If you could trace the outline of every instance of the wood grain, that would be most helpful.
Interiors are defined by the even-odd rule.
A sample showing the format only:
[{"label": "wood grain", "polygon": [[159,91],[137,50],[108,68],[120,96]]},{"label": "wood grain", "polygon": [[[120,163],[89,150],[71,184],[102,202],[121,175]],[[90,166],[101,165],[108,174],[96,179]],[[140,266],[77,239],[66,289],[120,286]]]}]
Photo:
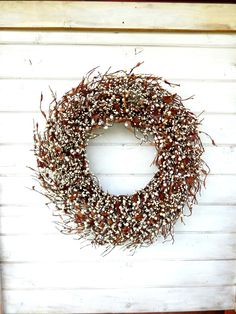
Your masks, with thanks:
[{"label": "wood grain", "polygon": [[[235,294],[236,244],[235,240],[236,224],[236,170],[235,166],[236,102],[236,38],[234,34],[202,34],[146,32],[135,31],[132,34],[123,28],[122,32],[92,31],[0,31],[0,63],[1,67],[0,102],[0,188],[1,259],[3,272],[3,289],[6,314],[27,313],[62,313],[66,314],[90,312],[125,312],[218,310],[233,309]],[[55,220],[50,209],[45,206],[46,199],[39,194],[26,189],[35,184],[26,165],[34,165],[34,159],[31,151],[33,119],[38,120],[43,128],[43,122],[39,117],[39,101],[41,90],[45,96],[43,105],[46,110],[51,98],[48,85],[60,96],[77,84],[82,75],[96,65],[101,64],[101,71],[112,64],[114,69],[129,68],[142,59],[146,62],[140,72],[153,72],[182,85],[171,90],[186,98],[195,93],[195,99],[184,103],[198,115],[203,109],[201,129],[211,134],[217,143],[218,147],[213,147],[208,136],[201,136],[206,150],[204,157],[211,168],[206,187],[199,196],[199,204],[193,208],[193,215],[185,220],[185,225],[177,222],[175,232],[175,243],[159,241],[149,248],[143,248],[133,255],[118,248],[105,257],[101,257],[105,248],[80,247],[85,245],[69,236],[62,235],[56,228]],[[151,178],[155,169],[148,167],[153,157],[153,148],[142,145],[122,126],[115,126],[90,143],[88,150],[91,169],[97,174],[103,187],[114,193],[131,193],[136,189],[145,185]]]},{"label": "wood grain", "polygon": [[[137,174],[143,175],[147,174],[154,175],[157,169],[152,163],[156,155],[156,151],[152,146],[146,145],[140,145],[140,141],[135,141],[133,134],[127,131],[127,134],[122,138],[131,141],[124,144],[118,143],[104,142],[96,143],[96,141],[91,141],[87,148],[87,154],[91,171],[97,175],[128,174],[132,175]],[[27,144],[4,145],[0,146],[0,153],[1,157],[0,164],[0,177],[27,176],[31,174],[27,166],[36,167],[36,163],[34,159],[34,155],[32,150],[33,146],[31,143]],[[228,146],[205,146],[205,152],[203,156],[204,159],[210,167],[212,175],[221,174],[236,175],[236,146]],[[115,125],[110,131],[112,132],[115,139],[115,129]]]},{"label": "wood grain", "polygon": [[[13,206],[17,204],[21,206],[34,206],[39,205],[44,207],[48,200],[41,195],[29,189],[37,183],[31,177],[21,177],[14,176],[12,177],[0,177],[1,197],[1,204],[6,205]],[[200,204],[209,205],[236,205],[236,175],[212,175],[208,177],[206,190],[202,188],[201,195],[198,199]],[[102,188],[116,194],[133,193],[135,189],[143,188],[152,177],[152,175],[142,175],[138,174],[134,175],[130,175],[126,174],[122,175],[116,174],[104,175],[98,175]]]},{"label": "wood grain", "polygon": [[[1,30],[0,37],[0,43],[5,45],[14,44],[45,45],[102,45],[106,46],[113,45],[123,45],[138,47],[155,46],[178,47],[200,47],[209,48],[224,47],[231,48],[235,47],[236,41],[234,33],[224,33],[224,35],[217,33],[210,33],[212,34],[197,32],[192,37],[192,33],[184,32],[175,33],[169,32],[147,32],[143,33],[138,31],[132,31],[132,37],[129,31],[112,31],[110,32],[97,30],[88,32],[79,30],[70,32],[61,30],[60,32],[51,30],[45,31],[36,30],[32,31],[22,30]],[[138,48],[136,52],[139,55],[141,52]]]},{"label": "wood grain", "polygon": [[120,69],[121,65],[123,69],[129,69],[141,61],[145,61],[143,65],[135,72],[152,73],[155,68],[156,76],[161,76],[168,80],[184,79],[211,80],[236,80],[236,47],[231,48],[219,47],[212,48],[188,47],[142,46],[143,50],[141,54],[137,54],[137,48],[132,46],[122,45],[50,45],[52,46],[44,45],[2,45],[0,51],[0,66],[1,68],[0,79],[7,79],[29,78],[36,79],[72,79],[77,80],[93,68],[99,66],[99,72],[106,72],[111,65],[113,71]]},{"label": "wood grain", "polygon": [[[92,287],[95,289],[135,289],[164,287],[162,288],[183,286],[187,287],[212,286],[222,286],[236,283],[234,276],[234,268],[236,265],[236,261],[160,261],[156,259],[141,261],[135,258],[129,260],[125,259],[117,259],[112,262],[105,260],[96,261],[96,264],[92,261],[60,263],[29,263],[25,264],[19,263],[8,263],[3,266],[3,280],[5,283],[5,289],[10,290],[31,289],[29,290],[56,289],[89,289]],[[77,271],[78,268],[83,269],[90,268],[89,273],[81,271]],[[146,271],[142,271],[145,267]]]},{"label": "wood grain", "polygon": [[[43,94],[43,106],[46,111],[50,102],[52,101],[52,96],[49,87],[56,92],[58,100],[68,91],[77,86],[79,82],[79,78],[72,80],[42,79],[1,79],[0,89],[1,97],[5,101],[1,103],[0,112],[15,112],[19,113],[28,112],[35,113],[39,112],[39,102],[41,91]],[[221,81],[201,80],[193,80],[189,79],[185,80],[177,79],[173,82],[181,84],[180,86],[169,90],[172,92],[177,92],[184,100],[194,95],[193,99],[184,102],[184,104],[191,110],[198,114],[203,112],[202,117],[209,113],[213,113],[222,114],[220,113],[235,114],[236,112],[236,81],[220,80]],[[14,87],[14,92],[9,95],[9,91]]]},{"label": "wood grain", "polygon": [[[57,219],[52,216],[52,212],[45,206],[40,204],[33,206],[21,205],[4,206],[0,207],[1,235],[18,235],[22,234],[27,235],[31,235],[58,234],[55,222]],[[196,233],[200,232],[211,233],[236,233],[236,205],[196,205],[193,209],[193,213],[191,217],[185,217],[184,220],[185,224],[178,221],[175,226],[175,233],[188,233],[192,232]],[[37,224],[32,224],[28,222],[37,217]],[[186,215],[188,212],[186,209]]]},{"label": "wood grain", "polygon": [[77,2],[55,1],[33,1],[29,2],[25,1],[2,1],[0,4],[1,17],[0,22],[0,27],[4,29],[28,28],[55,29],[102,29],[111,30],[115,29],[126,30],[159,30],[171,31],[175,30],[188,31],[236,31],[236,26],[235,18],[236,16],[236,10],[233,4],[218,4],[156,3],[136,3],[112,2],[108,5],[104,2],[87,2],[83,1]]},{"label": "wood grain", "polygon": [[[191,288],[187,287],[183,288],[125,289],[97,289],[65,290],[23,290],[13,291],[5,290],[3,299],[7,300],[6,307],[6,312],[10,314],[20,313],[21,314],[38,314],[54,312],[59,314],[66,313],[97,313],[116,312],[118,307],[120,313],[129,313],[181,311],[182,309],[179,300],[184,304],[185,311],[195,311],[196,308],[203,311],[216,309],[221,310],[228,308],[233,308],[234,304],[233,293],[233,287],[227,286],[222,287],[195,287]],[[198,305],[201,298],[201,306]]]},{"label": "wood grain", "polygon": [[[66,236],[58,232],[57,234],[46,234],[42,235],[26,234],[1,236],[2,246],[2,262],[63,262],[78,262],[91,260],[95,262],[98,258],[104,260],[102,253],[105,251],[103,247],[96,248],[88,247],[81,249],[81,247],[86,246],[87,242],[81,243],[77,241],[75,236]],[[171,240],[163,244],[163,240],[161,239],[151,246],[147,248],[141,248],[135,253],[135,258],[141,260],[149,260],[153,259],[164,260],[170,260],[174,261],[179,260],[197,261],[202,260],[232,260],[236,259],[236,251],[235,234],[225,233],[206,233],[202,232],[192,233],[181,233],[175,234],[175,240],[174,245]],[[110,253],[105,259],[111,261],[118,258],[127,258],[131,259],[134,252],[126,251],[122,252],[121,248],[117,248]]]},{"label": "wood grain", "polygon": [[[5,112],[0,114],[0,140],[2,144],[31,144],[33,137],[33,121],[37,121],[41,130],[44,127],[45,121],[41,114],[35,113],[11,113]],[[236,115],[232,115],[224,114],[220,115],[216,114],[211,114],[207,115],[203,115],[204,119],[199,129],[212,135],[217,145],[226,145],[231,146],[236,144],[236,139],[235,135],[236,129]],[[122,125],[118,125],[111,131],[103,132],[103,136],[96,137],[96,143],[105,143],[126,144],[131,143],[131,137],[127,135],[128,131]],[[203,144],[211,144],[211,140],[206,135],[202,135]],[[12,125],[18,132],[12,132]]]}]

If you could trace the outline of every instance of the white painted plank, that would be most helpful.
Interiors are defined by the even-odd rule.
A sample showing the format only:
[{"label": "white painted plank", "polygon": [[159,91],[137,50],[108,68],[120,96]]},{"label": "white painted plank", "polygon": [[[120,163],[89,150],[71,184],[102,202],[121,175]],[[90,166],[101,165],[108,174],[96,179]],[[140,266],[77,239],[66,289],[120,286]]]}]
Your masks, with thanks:
[{"label": "white painted plank", "polygon": [[44,215],[48,215],[49,211],[50,212],[50,216],[51,218],[51,213],[48,207],[37,205],[36,204],[33,206],[22,205],[18,204],[20,205],[4,205],[0,206],[0,216],[3,217],[16,217],[27,216],[31,217],[36,215],[39,217],[47,217]]},{"label": "white painted plank", "polygon": [[[236,36],[232,33],[226,33],[222,34],[218,33],[193,33],[144,32],[146,33],[133,31],[131,36],[129,31],[109,31],[111,32],[103,31],[74,31],[69,33],[65,31],[59,31],[48,30],[48,32],[36,30],[0,30],[0,44],[25,44],[48,45],[52,44],[61,45],[59,44],[68,45],[117,45],[144,46],[164,46],[205,47],[236,47]],[[137,48],[137,54],[142,52]]]},{"label": "white painted plank", "polygon": [[[2,250],[1,262],[56,262],[87,261],[89,260],[94,262],[103,259],[102,254],[106,248],[102,247],[96,248],[90,247],[80,248],[88,244],[73,239],[74,236],[64,235],[59,233],[56,235],[13,235],[1,236]],[[217,234],[213,233],[179,233],[175,235],[175,241],[173,245],[172,241],[163,243],[163,240],[161,239],[151,246],[147,248],[138,249],[135,254],[135,258],[145,260],[156,258],[160,260],[219,260],[236,259],[236,244],[235,237],[228,233]],[[119,258],[132,258],[133,253],[116,248],[111,253],[107,255],[106,259],[111,260]]]},{"label": "white painted plank", "polygon": [[[9,207],[11,206],[1,208],[1,216],[0,220],[1,228],[1,234],[5,235],[30,234],[38,235],[49,234],[58,234],[58,230],[55,223],[57,221],[56,217],[52,216],[52,212],[45,206],[37,207]],[[202,232],[214,232],[218,233],[223,232],[232,233],[236,233],[236,206],[209,206],[199,205],[194,207],[192,216],[184,218],[185,225],[179,221],[175,224],[175,233]],[[36,219],[38,223],[34,223]]]},{"label": "white painted plank", "polygon": [[[204,114],[200,117],[203,119],[202,124],[198,129],[206,132],[212,136],[217,144],[228,144],[226,145],[234,144],[236,139],[235,135],[236,133],[236,115],[229,115],[223,114],[219,115],[215,114],[204,115]],[[94,143],[129,143],[125,136],[127,133],[126,129],[121,125],[117,125],[113,127],[113,128],[103,132],[102,131],[103,135],[93,140]],[[207,136],[202,136],[203,143],[209,143],[211,142]]]},{"label": "white painted plank", "polygon": [[[154,174],[156,170],[155,166],[151,165],[156,155],[156,149],[152,146],[142,146],[139,145],[135,146],[88,146],[87,153],[90,164],[90,168],[93,173],[98,173],[107,174],[114,173],[118,174],[121,173],[138,174]],[[24,174],[28,173],[26,165],[35,164],[34,160],[35,158],[33,152],[29,150],[30,146],[20,145],[13,145],[11,146],[0,146],[1,161],[0,162],[0,171],[1,175],[8,174]],[[132,138],[133,134],[131,134]]]},{"label": "white painted plank", "polygon": [[[41,195],[28,189],[34,185],[38,187],[37,182],[29,177],[0,177],[1,199],[1,203],[5,205],[21,205],[33,206],[37,204],[42,207],[48,200]],[[211,204],[225,204],[234,205],[236,202],[236,175],[210,175],[207,179],[206,189],[202,189],[201,196],[198,197],[199,203],[204,205]],[[104,190],[108,190],[110,193],[117,194],[131,194],[136,190],[144,187],[147,182],[151,179],[151,175],[97,175]]]},{"label": "white painted plank", "polygon": [[22,206],[27,204],[31,206],[35,206],[36,204],[39,206],[45,206],[45,203],[48,202],[48,199],[44,197],[40,194],[30,190],[34,184],[35,186],[37,182],[32,178],[22,177],[18,177],[20,178],[14,177],[16,178],[0,178],[0,184],[1,194],[0,196],[1,200],[1,204],[13,205],[18,205]]},{"label": "white painted plank", "polygon": [[[111,262],[105,260],[95,263],[91,262],[63,263],[33,263],[21,264],[13,263],[3,264],[2,271],[3,275],[4,289],[11,289],[15,290],[28,289],[36,290],[43,289],[102,289],[111,288],[109,289],[126,288],[128,289],[137,288],[178,287],[196,286],[216,286],[231,285],[235,284],[235,273],[236,261],[160,261],[156,260],[144,261],[134,260],[128,261],[123,259]],[[82,269],[89,269],[89,277],[87,272],[79,271]]]},{"label": "white painted plank", "polygon": [[[142,173],[147,173],[154,174],[156,170],[156,167],[150,166],[156,154],[156,150],[152,147],[148,146],[101,146],[92,146],[92,140],[90,145],[88,146],[87,151],[88,159],[90,162],[90,168],[92,172],[102,174],[112,174],[127,173],[131,174]],[[223,147],[207,146],[203,158],[208,164],[211,170],[211,174],[236,174],[236,147]]]},{"label": "white painted plank", "polygon": [[[65,93],[78,85],[80,79],[74,80],[69,79],[67,80],[41,80],[31,79],[27,80],[23,79],[13,80],[9,79],[6,80],[2,79],[0,86],[0,91],[2,96],[0,102],[0,111],[15,111],[19,112],[24,111],[39,111],[39,107],[41,91],[43,95],[43,105],[47,110],[49,104],[52,100],[52,96],[49,86],[57,94],[58,98],[62,97]],[[10,92],[14,89],[14,93]],[[236,85],[236,84],[231,87],[236,86]]]},{"label": "white painted plank", "polygon": [[[5,113],[0,113],[0,142],[5,144],[12,143],[32,143],[33,137],[33,120],[38,121],[40,129],[43,130],[45,122],[43,117],[37,113]],[[204,119],[199,129],[206,132],[212,136],[217,144],[225,144],[229,145],[236,144],[236,115],[228,115],[224,114],[220,115],[214,114],[202,115]],[[126,128],[124,128],[122,124],[116,124],[112,129],[106,130],[102,130],[102,136],[97,137],[94,143],[117,143],[121,144],[130,143],[131,136],[127,136],[128,132]],[[210,139],[205,135],[201,137],[204,143],[211,143]],[[13,132],[13,128],[18,131]]]},{"label": "white painted plank", "polygon": [[[54,1],[48,1],[44,2],[38,1],[31,1],[30,3],[26,1],[2,1],[0,7],[1,17],[0,28],[42,28],[85,29],[134,29],[157,30],[192,30],[197,31],[201,30],[208,31],[231,31],[236,29],[235,16],[236,15],[235,8],[232,4],[199,4],[175,3],[127,3],[123,2],[103,3],[96,1],[90,3],[83,1],[78,2]],[[221,17],[220,23],[219,16]]]},{"label": "white painted plank", "polygon": [[[231,34],[199,34],[195,36],[188,34],[133,33],[95,32],[60,32],[16,32],[2,31],[0,35],[0,61],[2,81],[0,88],[0,142],[0,174],[13,177],[0,177],[1,227],[1,237],[6,313],[52,313],[114,312],[200,310],[233,308],[234,297],[236,246],[235,236],[236,224],[236,165],[235,135],[236,131],[236,73],[235,62],[236,36]],[[195,100],[186,102],[186,106],[195,112],[207,111],[202,129],[210,133],[217,143],[223,146],[211,147],[209,138],[205,137],[203,142],[207,144],[205,158],[215,175],[209,175],[207,188],[199,199],[201,205],[194,207],[193,216],[185,219],[186,225],[177,222],[174,245],[160,241],[149,248],[138,251],[134,256],[117,248],[104,259],[101,254],[105,248],[80,248],[83,244],[59,233],[56,229],[51,212],[44,204],[44,197],[25,188],[35,184],[24,166],[34,161],[28,150],[32,144],[32,119],[38,116],[40,94],[43,90],[45,108],[51,97],[47,85],[51,86],[60,96],[77,84],[82,75],[96,65],[103,64],[102,71],[113,65],[114,70],[121,67],[130,67],[143,59],[145,63],[139,72],[153,72],[154,68],[167,79],[182,83],[180,87],[173,90],[186,98],[196,93]],[[135,189],[143,187],[151,178],[152,170],[148,166],[152,153],[151,147],[137,147],[133,136],[127,137],[121,129],[114,128],[112,135],[107,134],[98,138],[88,150],[94,172],[98,173],[103,187],[114,193],[132,193]],[[124,164],[127,157],[131,162],[127,162],[123,168],[123,175],[119,175],[121,168],[115,156]],[[101,159],[107,166],[102,166]],[[124,142],[128,145],[118,146]],[[140,159],[135,158],[139,153]],[[131,173],[140,175],[126,175]]]},{"label": "white painted plank", "polygon": [[135,47],[123,46],[101,46],[95,45],[87,46],[53,45],[55,46],[31,45],[2,45],[0,49],[0,56],[1,78],[46,78],[50,79],[55,78],[69,78],[78,79],[94,67],[99,66],[102,73],[112,66],[112,70],[123,69],[129,69],[142,60],[146,62],[136,72],[150,73],[154,73],[167,79],[173,78],[192,79],[218,79],[229,80],[236,79],[236,57],[235,48],[197,48],[175,47],[155,47],[142,46],[143,50],[141,54],[137,54]]},{"label": "white painted plank", "polygon": [[234,305],[234,286],[226,286],[222,287],[165,288],[133,289],[98,289],[76,290],[34,290],[4,291],[4,300],[6,305],[5,314],[12,314],[19,313],[23,314],[62,313],[102,313],[111,312],[130,313],[175,311],[218,310],[233,309]]},{"label": "white painted plank", "polygon": [[2,271],[0,274],[0,313],[3,314],[3,290],[2,275]]},{"label": "white painted plank", "polygon": [[[196,232],[225,232],[229,232],[236,233],[236,223],[235,219],[236,215],[236,206],[201,206],[197,205],[199,206],[194,206],[192,216],[184,219],[185,225],[178,223],[177,222],[175,231],[189,232],[187,231]],[[234,235],[231,236],[234,237]]]},{"label": "white painted plank", "polygon": [[[49,210],[47,211],[43,208],[35,212],[35,216],[32,215],[19,217],[15,218],[16,217],[7,218],[9,217],[1,217],[0,220],[1,230],[1,234],[5,235],[22,234],[20,235],[29,234],[39,235],[42,234],[58,234],[59,231],[56,228],[56,223],[55,225],[56,218],[54,218]],[[35,225],[35,220],[37,222]]]},{"label": "white painted plank", "polygon": [[[37,235],[44,234],[57,234],[58,232],[54,223],[56,218],[52,216],[52,212],[45,206],[36,206],[1,206],[0,211],[1,233],[5,235],[8,234],[33,234]],[[221,233],[219,232],[235,233],[236,227],[236,206],[230,205],[198,205],[194,206],[192,216],[184,219],[185,225],[178,221],[175,226],[175,233],[192,232],[212,232]],[[37,216],[37,224],[34,223],[36,218]]]},{"label": "white painted plank", "polygon": [[[87,148],[87,157],[90,163],[91,172],[98,174],[154,174],[156,171],[156,166],[151,165],[156,153],[156,151],[153,146],[136,144],[134,140],[133,145],[101,145],[93,145],[93,140]],[[1,176],[27,176],[30,172],[26,167],[30,165],[36,169],[36,159],[30,145],[4,145],[0,147],[0,172]],[[203,155],[203,159],[207,162],[211,170],[210,174],[236,174],[236,147],[234,146],[227,147],[219,146],[207,146]],[[131,138],[130,141],[135,137],[130,133]]]},{"label": "white painted plank", "polygon": [[[48,105],[52,100],[51,91],[49,90],[49,86],[57,93],[58,99],[69,90],[78,85],[80,79],[74,80],[37,80],[17,79],[19,80],[9,79],[5,80],[1,80],[0,89],[1,96],[0,103],[0,111],[9,111],[13,112],[30,111],[39,111],[39,102],[41,93],[42,91],[44,97],[43,104],[45,111],[48,107]],[[186,107],[195,112],[201,113],[204,109],[204,113],[236,113],[236,82],[224,81],[211,81],[199,80],[201,81],[191,80],[183,81],[179,79],[174,81],[182,86],[170,88],[168,86],[164,86],[173,93],[178,93],[184,99],[185,99],[195,94],[194,98],[184,103]]]}]

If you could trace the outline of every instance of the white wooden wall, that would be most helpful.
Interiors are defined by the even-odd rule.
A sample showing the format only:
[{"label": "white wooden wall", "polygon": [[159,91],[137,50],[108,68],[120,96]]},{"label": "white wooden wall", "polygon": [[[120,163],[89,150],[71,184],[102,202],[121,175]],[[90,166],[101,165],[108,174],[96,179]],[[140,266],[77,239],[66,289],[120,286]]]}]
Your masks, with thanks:
[{"label": "white wooden wall", "polygon": [[[12,31],[0,31],[0,188],[2,281],[5,313],[41,313],[75,313],[181,311],[225,309],[235,309],[236,261],[236,35],[207,33],[203,34],[177,33],[81,31],[68,32],[60,31]],[[60,96],[77,84],[84,73],[99,64],[102,72],[111,66],[113,70],[133,67],[138,61],[145,61],[139,72],[150,72],[182,85],[174,90],[185,98],[195,94],[195,98],[186,102],[186,106],[198,114],[204,109],[202,130],[210,133],[217,143],[217,147],[213,147],[207,137],[202,138],[206,149],[205,158],[211,169],[206,188],[199,197],[199,205],[194,207],[193,215],[185,220],[186,225],[176,223],[175,243],[157,243],[151,247],[140,249],[134,256],[117,248],[106,257],[100,256],[104,249],[80,248],[81,244],[69,236],[61,235],[57,230],[51,213],[44,204],[46,200],[42,196],[26,188],[35,185],[26,166],[35,164],[32,152],[32,133],[33,119],[42,121],[39,114],[39,97],[43,91],[45,110],[51,99],[48,85]],[[88,149],[91,168],[98,176],[104,188],[114,193],[131,193],[136,189],[144,186],[155,170],[150,165],[154,153],[151,147],[141,145],[122,127],[116,126],[91,143]]]}]

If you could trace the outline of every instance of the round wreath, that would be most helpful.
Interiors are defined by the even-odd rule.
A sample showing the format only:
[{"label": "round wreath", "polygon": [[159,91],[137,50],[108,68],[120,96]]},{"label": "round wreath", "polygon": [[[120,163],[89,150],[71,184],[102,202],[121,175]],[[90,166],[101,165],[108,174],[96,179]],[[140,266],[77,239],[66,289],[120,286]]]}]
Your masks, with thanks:
[{"label": "round wreath", "polygon": [[[82,238],[89,240],[93,245],[106,245],[111,248],[117,245],[122,245],[128,248],[136,248],[143,245],[150,245],[160,236],[167,238],[170,234],[173,239],[173,227],[178,218],[183,218],[185,205],[189,208],[191,214],[192,207],[196,200],[196,195],[210,170],[201,158],[204,149],[199,136],[199,123],[197,117],[183,105],[181,97],[176,94],[172,94],[162,87],[163,83],[170,85],[172,84],[154,75],[133,73],[134,67],[130,72],[122,71],[111,73],[100,74],[91,78],[92,71],[85,76],[77,87],[66,93],[58,102],[55,97],[50,106],[48,116],[40,109],[46,119],[46,127],[44,132],[39,132],[37,123],[34,132],[34,150],[37,160],[37,178],[44,189],[44,193],[55,205],[57,210],[63,214],[62,231],[77,234]],[[90,139],[97,135],[95,129],[112,127],[113,123],[123,123],[134,132],[138,130],[142,136],[143,141],[155,146],[157,153],[154,162],[157,167],[155,175],[146,186],[132,195],[112,195],[102,189],[95,175],[90,171],[86,153],[86,148]]]}]

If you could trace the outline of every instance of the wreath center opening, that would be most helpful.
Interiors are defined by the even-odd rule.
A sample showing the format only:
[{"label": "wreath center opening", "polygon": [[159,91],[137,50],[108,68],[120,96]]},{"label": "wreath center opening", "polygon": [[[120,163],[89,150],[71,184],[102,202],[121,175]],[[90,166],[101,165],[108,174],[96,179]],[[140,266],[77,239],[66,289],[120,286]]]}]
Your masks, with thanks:
[{"label": "wreath center opening", "polygon": [[142,144],[140,140],[134,136],[133,132],[132,132],[125,127],[123,123],[116,123],[107,129],[101,129],[95,132],[101,134],[94,139],[90,140],[87,149],[87,157],[89,161],[89,167],[91,172],[96,175],[103,190],[114,195],[129,195],[133,194],[137,191],[143,189],[150,181],[154,175],[157,169],[152,163],[152,162],[156,155],[156,151],[154,147],[148,144]]}]

